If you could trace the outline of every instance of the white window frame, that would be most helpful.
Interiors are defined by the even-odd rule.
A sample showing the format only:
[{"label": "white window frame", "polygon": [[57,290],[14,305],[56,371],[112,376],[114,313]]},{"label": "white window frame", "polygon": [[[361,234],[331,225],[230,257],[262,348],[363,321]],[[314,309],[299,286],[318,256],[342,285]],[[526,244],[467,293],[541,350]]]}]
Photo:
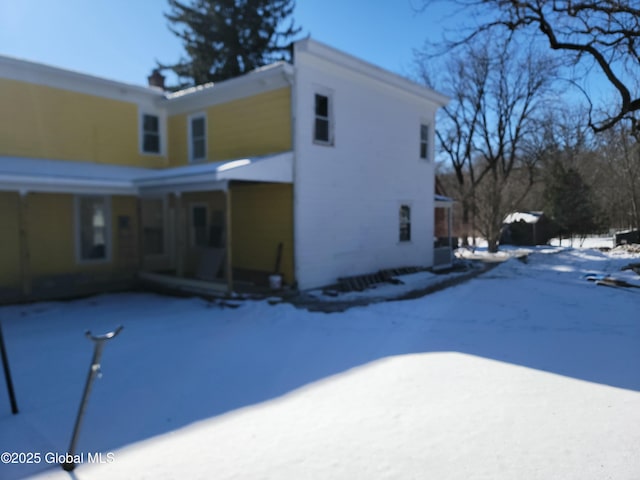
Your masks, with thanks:
[{"label": "white window frame", "polygon": [[[75,252],[76,262],[79,264],[102,264],[111,262],[113,245],[112,236],[111,201],[110,196],[98,195],[76,195],[74,198],[74,220]],[[105,258],[82,258],[82,244],[81,205],[82,199],[86,198],[101,199],[104,205],[105,224],[104,228],[105,242]]]},{"label": "white window frame", "polygon": [[[334,146],[335,142],[335,138],[334,133],[335,129],[334,110],[334,96],[333,91],[325,88],[314,88],[313,93],[312,110],[313,114],[312,133],[313,143],[317,145],[326,146]],[[319,118],[328,121],[328,140],[326,141],[317,138],[316,131],[316,121]],[[328,112],[326,117],[317,115],[316,110],[316,96],[322,96],[327,98],[328,105],[327,108]]]},{"label": "white window frame", "polygon": [[[430,149],[431,141],[431,131],[432,129],[430,123],[423,121],[420,123],[419,138],[419,154],[421,159],[428,161],[430,161],[431,155]],[[425,140],[422,135],[423,127],[427,129],[427,136]],[[423,145],[424,145],[425,156],[422,155]]]},{"label": "white window frame", "polygon": [[[164,126],[165,124],[163,116],[160,113],[141,109],[139,112],[138,120],[139,144],[139,152],[141,155],[158,156],[165,156],[165,130]],[[145,131],[144,128],[144,115],[155,116],[158,120],[158,136],[159,152],[149,152],[145,151],[144,146]]]},{"label": "white window frame", "polygon": [[195,248],[204,247],[201,245],[197,245],[196,240],[195,227],[193,222],[194,218],[194,212],[196,208],[205,208],[205,230],[207,237],[209,236],[210,224],[210,217],[209,206],[207,203],[199,202],[194,202],[189,204],[189,230],[190,238],[189,242],[191,247]]},{"label": "white window frame", "polygon": [[[205,161],[207,158],[207,147],[208,149],[207,140],[207,117],[205,112],[200,112],[188,116],[188,155],[190,163],[197,163]],[[195,158],[193,145],[194,139],[193,135],[192,126],[193,121],[198,119],[203,119],[204,125],[204,134],[203,138],[204,142],[204,155],[201,157]]]},{"label": "white window frame", "polygon": [[[139,198],[141,202],[147,200],[160,200],[162,203],[162,221],[163,253],[153,253],[149,254],[144,251],[144,236],[141,240],[141,247],[143,251],[144,258],[149,259],[164,258],[168,256],[170,249],[168,244],[169,240],[168,231],[168,205],[166,196],[144,196]],[[142,210],[140,210],[140,223],[141,235],[144,235],[144,219],[142,214]]]},{"label": "white window frame", "polygon": [[[397,239],[399,244],[409,244],[413,241],[412,229],[411,227],[413,222],[412,221],[413,214],[412,213],[413,207],[412,202],[408,202],[400,202],[398,206],[398,235]],[[400,233],[402,229],[402,224],[403,226],[402,220],[400,216],[400,211],[403,207],[407,207],[409,211],[409,217],[408,221],[409,229],[409,238],[405,240],[400,238]]]}]

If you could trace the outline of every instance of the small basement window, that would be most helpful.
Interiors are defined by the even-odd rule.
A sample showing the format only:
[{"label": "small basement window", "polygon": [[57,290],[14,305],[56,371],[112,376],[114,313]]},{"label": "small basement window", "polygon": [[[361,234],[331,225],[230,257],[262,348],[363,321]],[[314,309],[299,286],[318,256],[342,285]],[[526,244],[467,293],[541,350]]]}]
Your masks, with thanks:
[{"label": "small basement window", "polygon": [[410,206],[406,205],[401,205],[399,212],[399,242],[407,242],[411,240],[411,211]]},{"label": "small basement window", "polygon": [[160,130],[160,123],[158,115],[144,114],[142,116],[142,153],[157,154],[161,153]]},{"label": "small basement window", "polygon": [[315,106],[314,141],[316,143],[326,145],[333,145],[331,118],[331,98],[327,95],[316,93],[315,96]]}]

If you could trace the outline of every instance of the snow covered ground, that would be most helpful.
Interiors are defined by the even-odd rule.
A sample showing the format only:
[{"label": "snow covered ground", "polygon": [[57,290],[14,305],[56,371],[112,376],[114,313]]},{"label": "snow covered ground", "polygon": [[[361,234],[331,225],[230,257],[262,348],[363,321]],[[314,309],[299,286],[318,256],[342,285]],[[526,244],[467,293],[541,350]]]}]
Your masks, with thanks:
[{"label": "snow covered ground", "polygon": [[[586,273],[609,273],[639,283],[634,272],[618,272],[623,265],[640,260],[622,252],[547,249],[531,254],[526,264],[513,259],[468,282],[419,299],[370,305],[334,314],[313,313],[285,304],[246,302],[237,309],[222,308],[199,299],[181,299],[142,294],[107,295],[82,300],[0,308],[20,413],[11,416],[4,385],[0,383],[0,452],[32,452],[41,454],[40,464],[0,464],[0,479],[291,479],[593,479],[638,480],[640,474],[640,289],[600,287],[583,279]],[[71,475],[46,462],[48,453],[65,454],[93,349],[83,332],[103,333],[123,323],[125,329],[105,347],[102,379],[95,382],[79,443],[85,461]],[[104,464],[88,463],[88,453],[102,452]]]}]

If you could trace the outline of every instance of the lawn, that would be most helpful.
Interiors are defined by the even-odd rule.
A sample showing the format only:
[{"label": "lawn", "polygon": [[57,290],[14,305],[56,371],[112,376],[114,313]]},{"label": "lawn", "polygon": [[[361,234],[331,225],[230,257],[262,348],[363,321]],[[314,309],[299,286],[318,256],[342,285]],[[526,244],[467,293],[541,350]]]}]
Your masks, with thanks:
[{"label": "lawn", "polygon": [[[640,259],[624,252],[553,248],[532,252],[527,263],[511,260],[466,283],[414,300],[379,303],[331,314],[310,312],[285,304],[271,305],[266,301],[248,301],[233,309],[199,299],[172,298],[146,294],[105,295],[80,300],[1,307],[0,313],[20,414],[11,415],[8,397],[0,383],[0,451],[40,453],[40,463],[0,465],[0,478],[101,479],[490,479],[639,479],[640,469],[640,289],[602,287],[584,279],[587,273],[608,273],[638,283],[639,276],[619,268]],[[100,335],[122,324],[125,330],[105,346],[101,377],[94,384],[77,450],[86,455],[72,476],[48,461],[66,452],[94,346],[83,336],[86,329]],[[96,454],[101,452],[103,463],[88,463]]]}]

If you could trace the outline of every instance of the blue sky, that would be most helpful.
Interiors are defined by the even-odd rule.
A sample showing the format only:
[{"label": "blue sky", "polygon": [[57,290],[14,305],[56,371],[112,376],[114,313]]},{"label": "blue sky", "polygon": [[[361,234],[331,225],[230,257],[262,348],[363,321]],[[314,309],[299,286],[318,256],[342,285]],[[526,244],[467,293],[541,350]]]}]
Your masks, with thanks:
[{"label": "blue sky", "polygon": [[[134,84],[146,84],[146,78],[157,60],[167,63],[178,60],[182,52],[180,41],[169,31],[163,13],[169,9],[165,0],[0,0],[0,54],[21,58]],[[311,34],[313,38],[399,74],[410,74],[412,69],[412,50],[421,47],[427,38],[438,40],[441,35],[441,27],[446,17],[446,3],[435,10],[417,14],[412,7],[418,0],[311,0],[298,0],[294,17],[303,30],[301,35]]]}]

